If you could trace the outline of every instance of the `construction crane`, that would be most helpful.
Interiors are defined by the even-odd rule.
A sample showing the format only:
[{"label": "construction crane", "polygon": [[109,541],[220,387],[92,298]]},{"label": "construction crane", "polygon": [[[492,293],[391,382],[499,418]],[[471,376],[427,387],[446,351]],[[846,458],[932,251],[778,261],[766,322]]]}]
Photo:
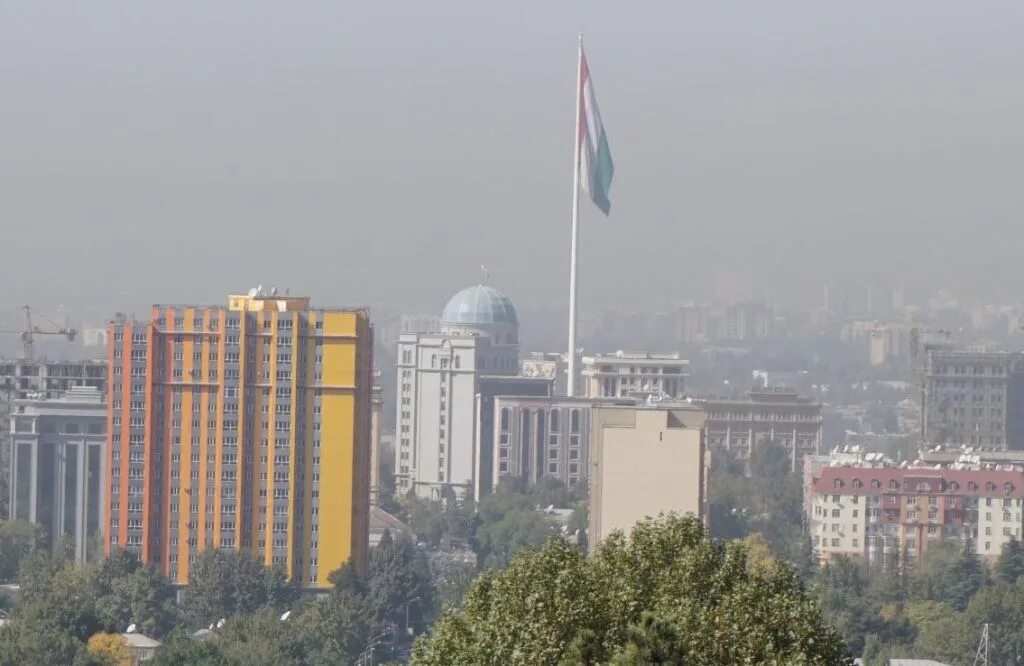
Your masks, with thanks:
[{"label": "construction crane", "polygon": [[[14,333],[20,335],[23,346],[23,356],[25,360],[32,360],[34,356],[35,336],[44,335],[57,335],[65,337],[68,341],[73,341],[78,333],[75,329],[62,326],[48,318],[32,310],[30,306],[26,305],[21,308],[24,312],[24,327],[19,330],[0,330],[0,333]],[[33,323],[33,313],[37,319],[42,319],[50,324],[53,328],[44,329]]]}]

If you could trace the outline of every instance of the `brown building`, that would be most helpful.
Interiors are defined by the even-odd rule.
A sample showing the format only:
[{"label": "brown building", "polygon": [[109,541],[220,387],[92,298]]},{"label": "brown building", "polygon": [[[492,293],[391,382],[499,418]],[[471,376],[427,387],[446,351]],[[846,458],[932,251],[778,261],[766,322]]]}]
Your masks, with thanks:
[{"label": "brown building", "polygon": [[752,448],[769,439],[785,447],[789,453],[793,472],[801,469],[804,456],[817,453],[821,447],[822,427],[821,404],[802,396],[794,389],[786,387],[770,387],[750,391],[746,398],[703,398],[692,401],[707,410],[707,433],[709,449],[725,451],[742,460],[748,460]]},{"label": "brown building", "polygon": [[150,323],[119,322],[109,326],[109,379],[106,549],[127,548],[180,583],[187,582],[190,562],[205,548],[246,548],[269,564],[281,564],[292,578],[312,587],[326,587],[328,574],[350,560],[363,571],[367,561],[372,371],[372,331],[367,310],[313,309],[307,297],[283,297],[257,289],[231,298],[228,306],[154,306]]}]

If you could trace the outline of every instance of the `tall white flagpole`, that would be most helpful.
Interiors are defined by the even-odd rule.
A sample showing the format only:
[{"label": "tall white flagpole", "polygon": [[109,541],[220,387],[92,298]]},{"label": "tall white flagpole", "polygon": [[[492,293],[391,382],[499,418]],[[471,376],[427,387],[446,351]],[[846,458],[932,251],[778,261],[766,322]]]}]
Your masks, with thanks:
[{"label": "tall white flagpole", "polygon": [[581,154],[581,140],[580,133],[582,94],[582,61],[583,55],[582,32],[579,37],[576,93],[573,183],[573,196],[571,230],[570,275],[568,365],[567,395],[571,397],[576,396],[577,366],[577,293],[578,289],[577,278],[579,227],[579,202]]}]

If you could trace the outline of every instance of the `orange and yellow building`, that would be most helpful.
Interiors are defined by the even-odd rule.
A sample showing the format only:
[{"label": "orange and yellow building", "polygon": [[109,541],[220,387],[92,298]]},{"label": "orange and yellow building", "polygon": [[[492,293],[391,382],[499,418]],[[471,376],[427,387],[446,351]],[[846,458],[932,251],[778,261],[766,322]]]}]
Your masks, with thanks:
[{"label": "orange and yellow building", "polygon": [[108,471],[105,548],[131,550],[181,584],[187,583],[190,563],[206,548],[246,548],[261,556],[266,564],[282,564],[290,576],[308,587],[326,587],[328,574],[348,561],[364,572],[367,564],[373,332],[366,309],[313,309],[308,297],[280,296],[256,288],[245,295],[230,295],[228,306],[154,305],[150,323],[116,322],[109,329]]}]

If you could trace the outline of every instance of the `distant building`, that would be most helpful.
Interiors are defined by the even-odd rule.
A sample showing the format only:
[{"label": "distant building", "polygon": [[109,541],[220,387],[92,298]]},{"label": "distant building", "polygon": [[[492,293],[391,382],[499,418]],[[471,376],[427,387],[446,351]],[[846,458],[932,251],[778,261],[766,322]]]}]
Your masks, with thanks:
[{"label": "distant building", "polygon": [[[380,467],[381,423],[383,405],[383,387],[374,384],[372,391],[371,406],[370,452],[370,484],[369,489],[371,506],[376,506],[378,501],[379,486]],[[379,378],[379,371],[375,371],[374,376],[375,380]]]},{"label": "distant building", "polygon": [[969,541],[977,554],[991,563],[998,557],[1004,544],[1012,539],[1021,539],[1024,490],[1024,467],[1015,466],[999,469],[899,466],[869,462],[848,462],[818,464],[805,481],[805,500],[809,513],[809,531],[815,552],[822,563],[838,555],[855,557],[877,565],[915,564],[935,542],[946,541],[962,544]]},{"label": "distant building", "polygon": [[765,340],[774,335],[775,314],[773,308],[765,303],[757,302],[744,302],[731,305],[724,310],[718,323],[717,340],[722,341],[737,341],[741,342]]},{"label": "distant building", "polygon": [[290,578],[307,587],[326,588],[328,574],[347,562],[363,573],[367,565],[373,345],[373,331],[367,309],[314,309],[308,297],[286,296],[258,288],[245,295],[230,295],[227,305],[156,305],[149,323],[119,322],[110,325],[109,468],[105,548],[132,551],[179,583],[185,583],[196,554],[208,548],[234,548],[252,551],[267,565],[281,564]]},{"label": "distant building", "polygon": [[629,531],[637,521],[664,513],[694,514],[704,521],[707,516],[707,458],[704,443],[704,411],[694,408],[671,409],[619,406],[598,406],[591,411],[589,537],[592,545],[598,544],[614,530]]},{"label": "distant building", "polygon": [[90,386],[73,387],[61,398],[18,399],[9,420],[9,432],[13,441],[10,470],[10,517],[34,523],[42,527],[48,547],[55,550],[62,537],[67,536],[73,541],[77,561],[85,563],[91,542],[100,547],[105,517],[106,441],[107,407],[99,390]]},{"label": "distant building", "polygon": [[821,446],[822,424],[821,404],[802,396],[794,389],[786,387],[754,389],[744,398],[696,398],[692,401],[706,410],[708,446],[713,450],[722,450],[742,460],[748,460],[752,449],[762,442],[770,440],[784,447],[789,454],[793,471],[801,469],[803,456],[818,452]]},{"label": "distant building", "polygon": [[482,376],[516,376],[519,371],[519,324],[516,311],[508,297],[493,288],[480,285],[462,290],[450,299],[441,316],[440,331],[402,334],[399,338],[397,360],[397,423],[396,482],[399,493],[415,490],[418,496],[439,498],[450,492],[458,496],[473,492],[476,463],[474,458],[478,428],[476,403]]},{"label": "distant building", "polygon": [[107,332],[106,328],[83,328],[82,335],[83,346],[88,347],[96,347],[105,349],[107,345]]},{"label": "distant building", "polygon": [[657,354],[619,351],[613,354],[601,354],[582,357],[582,373],[586,398],[610,398],[640,396],[648,394],[661,395],[676,399],[685,397],[685,384],[689,362],[678,354]]},{"label": "distant building", "polygon": [[875,321],[856,321],[845,326],[841,333],[841,339],[862,350],[869,364],[873,366],[880,366],[894,360],[905,358],[910,354],[910,330],[907,325],[898,323],[882,323]]},{"label": "distant building", "polygon": [[1005,352],[974,352],[933,349],[927,351],[922,382],[922,416],[921,431],[923,440],[930,443],[980,446],[1007,449],[1024,449],[1024,354]]},{"label": "distant building", "polygon": [[105,394],[107,383],[107,360],[65,361],[0,359],[0,394],[5,400],[31,397],[57,397],[77,386],[92,386]]},{"label": "distant building", "polygon": [[689,344],[704,343],[710,341],[710,312],[708,307],[690,303],[676,309],[675,338],[680,344]]},{"label": "distant building", "polygon": [[567,488],[586,481],[589,476],[590,410],[595,401],[587,398],[549,397],[502,397],[496,398],[494,407],[495,413],[494,433],[498,454],[493,461],[492,477],[494,489],[503,480],[518,480],[531,485],[550,477],[563,483]]},{"label": "distant building", "polygon": [[553,395],[565,395],[567,390],[568,365],[565,353],[549,352],[532,352],[522,360],[520,374],[525,377],[547,379],[553,381]]}]

